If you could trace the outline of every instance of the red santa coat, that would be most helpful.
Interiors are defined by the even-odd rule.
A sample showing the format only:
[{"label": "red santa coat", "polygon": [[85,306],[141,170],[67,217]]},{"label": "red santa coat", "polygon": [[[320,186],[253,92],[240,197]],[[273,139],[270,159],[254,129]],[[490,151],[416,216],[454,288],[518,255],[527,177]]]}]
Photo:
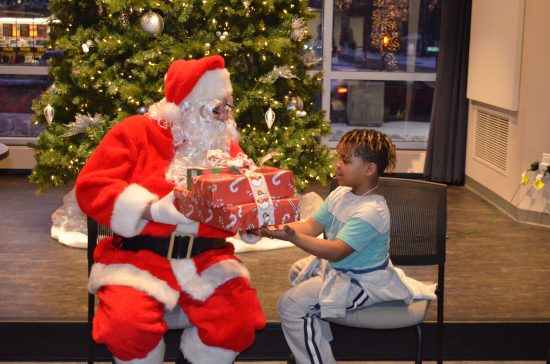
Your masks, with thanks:
[{"label": "red santa coat", "polygon": [[[207,252],[191,259],[169,260],[147,251],[137,252],[113,249],[112,238],[106,238],[101,241],[96,250],[89,285],[90,291],[95,293],[103,287],[111,285],[128,286],[146,293],[160,302],[170,311],[178,302],[189,316],[190,321],[197,327],[200,340],[206,345],[218,346],[238,353],[254,342],[254,329],[260,329],[266,324],[254,291],[248,284],[248,272],[244,266],[233,254],[232,246]],[[174,155],[171,131],[163,128],[146,116],[133,116],[119,123],[110,130],[84,166],[76,182],[76,196],[82,211],[100,223],[110,227],[116,234],[126,237],[139,235],[170,236],[176,226],[141,219],[142,212],[149,204],[158,200],[172,191],[173,185],[166,181],[165,173]],[[230,306],[216,306],[215,310],[223,321],[212,330],[213,305],[209,305],[209,300],[219,299],[219,294],[232,297]],[[200,223],[197,236],[204,237],[226,237],[231,234]],[[235,283],[243,294],[236,299],[228,289],[235,291]],[[235,143],[231,147],[230,154],[234,155],[242,149]],[[133,354],[124,352],[121,356],[114,355],[124,360],[132,359]],[[109,348],[113,351],[117,350],[112,343]],[[134,354],[139,358],[143,353]]]}]

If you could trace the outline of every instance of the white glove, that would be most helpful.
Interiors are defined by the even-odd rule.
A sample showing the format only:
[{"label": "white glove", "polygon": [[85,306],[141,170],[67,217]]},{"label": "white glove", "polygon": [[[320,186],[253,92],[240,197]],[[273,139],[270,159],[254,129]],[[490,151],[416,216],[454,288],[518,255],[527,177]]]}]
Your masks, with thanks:
[{"label": "white glove", "polygon": [[242,241],[248,244],[254,244],[258,242],[258,241],[262,239],[262,236],[257,235],[246,231],[243,231],[239,233],[239,236]]},{"label": "white glove", "polygon": [[166,224],[178,225],[179,224],[188,224],[194,221],[189,219],[180,212],[177,209],[174,204],[174,200],[175,198],[173,190],[165,196],[160,200],[151,204],[151,214],[153,221]]}]

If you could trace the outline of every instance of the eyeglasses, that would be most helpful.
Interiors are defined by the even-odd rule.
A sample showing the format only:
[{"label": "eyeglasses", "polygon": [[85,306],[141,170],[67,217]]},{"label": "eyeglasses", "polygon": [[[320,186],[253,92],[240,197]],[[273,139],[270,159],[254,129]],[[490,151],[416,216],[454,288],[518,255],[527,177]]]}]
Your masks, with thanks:
[{"label": "eyeglasses", "polygon": [[224,104],[226,105],[219,105],[213,108],[212,111],[215,115],[220,115],[224,113],[230,113],[233,108],[233,106],[228,103]]}]

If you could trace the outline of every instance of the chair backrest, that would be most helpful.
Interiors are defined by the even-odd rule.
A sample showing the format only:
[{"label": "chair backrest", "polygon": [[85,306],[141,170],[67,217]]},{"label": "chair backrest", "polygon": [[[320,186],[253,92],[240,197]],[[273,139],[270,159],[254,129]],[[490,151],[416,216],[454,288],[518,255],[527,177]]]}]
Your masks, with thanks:
[{"label": "chair backrest", "polygon": [[429,265],[444,264],[445,260],[446,230],[447,216],[446,185],[437,183],[409,179],[382,177],[379,181],[379,192],[386,200],[391,216],[390,247],[390,256],[395,265]]},{"label": "chair backrest", "polygon": [[[447,194],[447,185],[419,180],[388,177],[380,177],[378,192],[386,199],[391,217],[390,242],[390,255],[392,262],[396,265],[438,265],[437,306],[438,358],[441,358],[441,349],[443,322],[445,261],[446,257]],[[337,187],[337,181],[333,180],[330,187],[331,191]]]}]

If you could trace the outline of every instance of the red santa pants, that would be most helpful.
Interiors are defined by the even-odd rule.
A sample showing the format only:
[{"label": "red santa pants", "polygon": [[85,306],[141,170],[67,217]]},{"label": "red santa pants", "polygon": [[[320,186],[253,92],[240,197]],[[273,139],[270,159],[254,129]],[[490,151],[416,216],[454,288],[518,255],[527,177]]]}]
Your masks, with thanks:
[{"label": "red santa pants", "polygon": [[[165,305],[143,291],[124,285],[108,284],[101,287],[98,292],[99,303],[93,324],[93,337],[96,342],[105,344],[114,356],[125,361],[137,358],[143,358],[158,345],[168,328],[163,318],[165,314]],[[191,323],[197,328],[199,339],[207,346],[218,347],[240,353],[254,342],[256,330],[265,327],[265,320],[255,292],[245,277],[238,277],[229,280],[218,286],[206,300],[197,300],[184,291],[180,291],[179,304],[187,314]],[[112,263],[126,261],[134,252],[108,250],[98,246],[99,261]],[[205,253],[194,259],[214,261],[223,260],[233,256],[233,247]],[[152,258],[146,262],[155,265]],[[176,277],[168,280],[174,282]],[[165,267],[165,259],[161,258]],[[155,271],[150,267],[147,271]]]}]

